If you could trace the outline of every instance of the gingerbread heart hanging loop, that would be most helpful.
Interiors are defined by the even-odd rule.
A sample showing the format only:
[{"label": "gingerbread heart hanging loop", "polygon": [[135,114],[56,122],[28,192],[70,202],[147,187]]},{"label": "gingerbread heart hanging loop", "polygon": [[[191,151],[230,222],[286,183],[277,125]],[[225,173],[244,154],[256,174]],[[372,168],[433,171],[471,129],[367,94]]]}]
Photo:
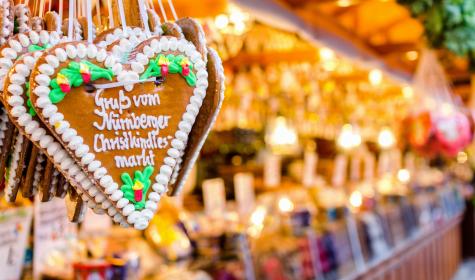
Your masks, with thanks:
[{"label": "gingerbread heart hanging loop", "polygon": [[32,87],[32,103],[39,116],[80,166],[114,203],[117,209],[126,217],[128,222],[138,229],[145,229],[157,208],[157,203],[165,192],[177,159],[185,148],[187,139],[203,101],[208,85],[208,76],[205,63],[193,44],[185,40],[164,36],[158,40],[154,38],[143,42],[135,51],[135,59],[124,65],[116,62],[115,58],[102,49],[82,43],[72,43],[60,45],[48,51],[38,60],[30,80]]}]

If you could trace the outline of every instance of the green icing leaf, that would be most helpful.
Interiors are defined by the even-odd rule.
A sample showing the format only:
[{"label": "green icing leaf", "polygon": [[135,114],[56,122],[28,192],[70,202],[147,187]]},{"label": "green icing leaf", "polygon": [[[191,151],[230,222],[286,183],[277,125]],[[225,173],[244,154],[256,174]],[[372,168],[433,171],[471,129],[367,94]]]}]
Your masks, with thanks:
[{"label": "green icing leaf", "polygon": [[[124,193],[124,197],[131,202],[134,206],[137,211],[145,207],[146,195],[149,189],[151,184],[151,180],[149,179],[153,172],[154,168],[151,166],[146,166],[143,171],[137,170],[134,173],[134,177],[133,181],[131,177],[128,173],[124,173],[120,176],[123,183],[120,190]],[[142,197],[141,201],[135,201],[135,192],[133,188],[137,181],[141,183],[143,187],[141,191],[142,191]]]},{"label": "green icing leaf", "polygon": [[60,88],[55,88],[50,91],[49,96],[50,99],[53,104],[56,104],[62,101],[64,98],[66,94],[62,92]]},{"label": "green icing leaf", "polygon": [[[182,74],[182,70],[181,62],[186,56],[169,54],[165,56],[169,61],[168,70],[169,74],[179,74],[184,77],[187,83],[192,87],[196,86],[196,75],[192,71],[194,68],[192,63],[190,61],[189,67],[190,71],[189,75],[185,76]],[[144,72],[140,77],[141,80],[145,80],[151,77],[161,77],[161,69],[159,63],[160,58],[165,55],[161,54],[154,59],[150,60],[149,64]]]}]

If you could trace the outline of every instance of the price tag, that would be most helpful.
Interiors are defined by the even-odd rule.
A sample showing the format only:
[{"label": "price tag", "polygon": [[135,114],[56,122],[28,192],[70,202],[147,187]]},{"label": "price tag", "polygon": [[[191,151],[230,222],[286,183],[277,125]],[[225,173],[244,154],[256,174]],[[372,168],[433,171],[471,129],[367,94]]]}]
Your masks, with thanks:
[{"label": "price tag", "polygon": [[270,187],[275,187],[281,184],[281,160],[280,156],[269,153],[267,153],[265,157],[264,168],[264,182],[265,186]]},{"label": "price tag", "polygon": [[307,187],[310,187],[314,185],[315,178],[318,159],[318,157],[316,153],[312,151],[306,151],[304,155],[304,163],[302,180],[302,184]]},{"label": "price tag", "polygon": [[209,217],[218,218],[222,218],[225,212],[226,208],[226,203],[224,182],[222,178],[214,178],[216,179],[211,179],[203,181],[203,187],[202,185],[204,201],[205,212]]},{"label": "price tag", "polygon": [[56,198],[48,202],[40,202],[39,197],[36,195],[34,209],[34,225],[35,229],[34,236],[34,248],[33,271],[35,279],[39,279],[42,271],[49,269],[61,272],[68,272],[67,259],[71,254],[71,249],[69,246],[70,241],[76,239],[77,235],[77,226],[69,222],[66,207],[64,200]]},{"label": "price tag", "polygon": [[2,210],[0,213],[0,263],[1,279],[20,279],[24,263],[26,249],[32,218],[32,207],[23,207],[14,209]]},{"label": "price tag", "polygon": [[238,211],[240,215],[245,216],[251,212],[254,208],[255,199],[254,186],[254,177],[252,173],[237,173],[234,177],[234,188],[236,199],[238,206]]},{"label": "price tag", "polygon": [[332,179],[332,184],[337,187],[339,187],[343,186],[346,181],[348,161],[348,159],[346,155],[339,154],[335,159],[335,166]]}]

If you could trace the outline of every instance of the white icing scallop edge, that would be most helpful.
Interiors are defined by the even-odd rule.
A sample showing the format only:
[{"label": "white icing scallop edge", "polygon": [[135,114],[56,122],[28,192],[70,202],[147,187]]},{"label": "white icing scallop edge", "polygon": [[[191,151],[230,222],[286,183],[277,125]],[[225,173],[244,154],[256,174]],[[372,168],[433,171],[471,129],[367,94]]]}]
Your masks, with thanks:
[{"label": "white icing scallop edge", "polygon": [[14,200],[11,200],[11,195],[15,192],[15,188],[16,188],[16,192],[18,192],[19,185],[19,181],[15,181],[17,175],[16,172],[18,168],[19,163],[20,155],[22,151],[22,145],[24,140],[25,140],[22,134],[18,133],[15,138],[15,143],[13,149],[11,161],[9,168],[9,173],[7,182],[5,188],[5,196],[6,200],[10,202],[14,202]]},{"label": "white icing scallop edge", "polygon": [[28,17],[29,12],[27,6],[24,4],[18,4],[14,6],[14,15],[17,19],[18,25],[18,29],[19,33],[22,33],[29,32],[31,29],[29,25],[29,15]]},{"label": "white icing scallop edge", "polygon": [[[152,39],[149,46],[144,47],[144,53],[138,53],[136,60],[131,62],[132,71],[123,71],[121,63],[116,62],[115,56],[107,56],[105,49],[98,50],[94,44],[86,46],[82,43],[54,48],[56,58],[63,62],[77,57],[95,59],[99,62],[104,62],[105,66],[112,69],[118,81],[138,80],[140,74],[144,72],[150,58],[154,57],[162,51],[177,51],[186,55],[193,64],[197,79],[193,94],[175,134],[175,138],[171,142],[171,146],[167,151],[168,156],[164,158],[164,163],[160,167],[154,183],[146,201],[145,209],[139,211],[124,197],[122,192],[107,171],[99,160],[95,160],[95,155],[89,151],[89,146],[83,143],[83,138],[77,135],[77,131],[71,128],[69,122],[64,119],[64,115],[58,112],[58,107],[50,101],[48,95],[50,91],[49,82],[55,71],[57,64],[50,65],[47,62],[37,67],[41,73],[37,77],[38,86],[31,91],[38,96],[36,107],[40,109],[43,116],[49,123],[51,127],[57,127],[56,131],[68,148],[70,153],[74,153],[77,158],[81,159],[81,165],[83,169],[93,175],[107,195],[116,202],[116,206],[127,219],[128,224],[133,224],[136,229],[142,230],[146,228],[157,209],[157,204],[165,193],[177,159],[184,148],[189,134],[204,99],[208,85],[206,65],[193,44],[183,39],[161,37],[160,40]],[[133,90],[133,84],[124,86],[125,91]],[[80,49],[86,49],[86,52],[78,51]]]},{"label": "white icing scallop edge", "polygon": [[[36,142],[53,161],[57,168],[60,169],[76,181],[80,187],[76,191],[94,212],[101,213],[100,207],[106,211],[109,216],[113,217],[114,221],[124,226],[128,226],[123,216],[117,212],[113,205],[94,185],[87,176],[74,161],[60,144],[44,129],[40,127],[40,123],[32,118],[27,109],[25,101],[22,97],[24,84],[28,79],[38,57],[34,58],[33,55],[29,55],[32,59],[28,62],[26,56],[23,64],[18,62],[11,73],[10,83],[7,89],[12,95],[6,102],[12,107],[11,111],[11,115],[16,118],[19,125],[22,126],[32,142]],[[49,59],[50,63],[59,62],[53,58]],[[43,52],[36,52],[35,55],[39,55]],[[20,71],[16,70],[23,69]]]},{"label": "white icing scallop edge", "polygon": [[7,129],[7,123],[9,122],[8,115],[4,107],[2,105],[2,107],[0,110],[0,149],[3,145],[3,141],[5,138],[5,132]]},{"label": "white icing scallop edge", "polygon": [[[4,16],[3,17],[0,22],[4,23],[0,27],[0,44],[2,45],[7,41],[8,37],[13,35],[13,22],[8,18],[9,14],[9,13],[13,13],[11,5],[11,2],[8,0],[2,0],[1,3],[0,9],[4,10],[0,13]],[[9,32],[5,34],[5,31]],[[5,12],[8,11],[8,14]]]},{"label": "white icing scallop edge", "polygon": [[[180,193],[186,181],[186,179],[191,171],[209,134],[218,116],[222,106],[224,99],[225,84],[225,80],[224,71],[221,59],[215,50],[211,48],[208,48],[208,53],[213,56],[217,58],[218,67],[218,71],[220,76],[221,85],[220,86],[221,90],[219,94],[221,98],[217,107],[212,117],[210,125],[205,132],[198,145],[197,149],[190,160],[190,163],[184,172],[183,178],[176,187],[177,189],[175,195]],[[175,182],[178,176],[179,170],[173,175]]]},{"label": "white icing scallop edge", "polygon": [[58,33],[54,32],[50,32],[43,30],[39,32],[33,31],[26,33],[19,33],[17,39],[11,38],[7,40],[8,47],[3,49],[0,54],[0,90],[3,90],[5,78],[8,72],[15,62],[20,55],[24,54],[23,49],[31,45],[40,43],[45,44],[49,44],[54,46],[62,41],[61,37]]},{"label": "white icing scallop edge", "polygon": [[36,194],[37,192],[38,187],[40,183],[41,178],[43,169],[43,165],[42,164],[45,160],[45,156],[42,151],[39,151],[36,161],[35,171],[34,172],[32,186],[33,190],[32,194]]},{"label": "white icing scallop edge", "polygon": [[147,39],[148,36],[146,34],[143,30],[137,27],[133,28],[129,27],[125,27],[125,31],[121,28],[117,28],[111,33],[107,34],[103,40],[96,43],[97,46],[101,48],[106,48],[115,42],[120,40],[119,44],[112,48],[112,53],[116,56],[117,60],[122,58],[140,43]]}]

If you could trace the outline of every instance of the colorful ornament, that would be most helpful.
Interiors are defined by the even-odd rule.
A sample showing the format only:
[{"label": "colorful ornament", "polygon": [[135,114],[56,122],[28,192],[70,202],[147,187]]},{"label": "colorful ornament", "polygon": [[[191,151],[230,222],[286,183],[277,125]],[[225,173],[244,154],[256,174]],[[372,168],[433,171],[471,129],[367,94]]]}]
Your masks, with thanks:
[{"label": "colorful ornament", "polygon": [[164,77],[168,75],[169,70],[169,66],[170,62],[168,58],[163,55],[160,55],[158,61],[158,65],[160,66],[161,74]]},{"label": "colorful ornament", "polygon": [[91,80],[91,73],[89,68],[86,64],[81,62],[80,65],[80,71],[79,71],[81,75],[84,82],[85,83],[89,83]]},{"label": "colorful ornament", "polygon": [[151,183],[150,177],[155,169],[151,166],[146,166],[142,172],[138,170],[134,172],[134,179],[132,180],[131,176],[127,173],[122,173],[121,177],[123,184],[120,190],[124,193],[124,197],[130,201],[134,206],[136,210],[144,209],[145,205],[145,198]]},{"label": "colorful ornament", "polygon": [[57,82],[62,92],[67,93],[69,93],[71,89],[71,86],[69,80],[64,74],[60,73],[58,73],[57,78]]},{"label": "colorful ornament", "polygon": [[189,65],[190,65],[189,61],[186,57],[181,60],[180,64],[182,68],[182,75],[186,77],[187,76],[188,76],[190,72],[190,68]]}]

